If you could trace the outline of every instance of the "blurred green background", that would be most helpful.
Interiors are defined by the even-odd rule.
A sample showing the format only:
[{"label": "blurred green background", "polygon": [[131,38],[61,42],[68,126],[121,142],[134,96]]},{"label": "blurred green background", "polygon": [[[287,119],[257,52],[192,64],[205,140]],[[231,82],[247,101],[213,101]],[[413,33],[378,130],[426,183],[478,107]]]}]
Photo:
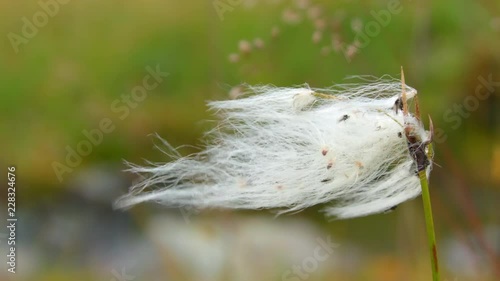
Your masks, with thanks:
[{"label": "blurred green background", "polygon": [[[0,272],[3,280],[219,280],[430,280],[430,270],[423,217],[420,199],[405,203],[392,213],[345,221],[328,222],[316,207],[296,215],[274,218],[271,212],[249,212],[170,210],[147,205],[124,212],[112,210],[111,202],[126,191],[135,176],[123,172],[125,160],[135,163],[169,160],[153,146],[157,141],[149,134],[157,133],[175,146],[186,144],[199,145],[203,131],[211,127],[205,120],[213,118],[206,110],[205,101],[237,96],[240,83],[286,86],[308,83],[311,87],[320,88],[343,82],[349,75],[399,76],[400,66],[404,66],[407,84],[419,90],[422,113],[431,115],[437,128],[435,168],[430,182],[443,280],[499,280],[500,220],[498,209],[500,176],[500,1],[403,1],[237,0],[175,1],[168,0],[116,1],[41,0],[37,1],[0,1],[0,33],[4,35],[0,50],[0,111],[1,167],[17,166],[18,274]],[[316,238],[329,236],[339,245],[330,258],[302,279],[288,279],[282,275],[292,264],[300,264],[316,247]],[[102,137],[78,163],[58,175],[54,166],[67,164],[68,149],[77,149],[87,138],[83,132],[99,129],[100,121],[110,119],[115,129]],[[169,74],[141,100],[127,104],[122,99],[143,83],[149,67]],[[7,194],[6,187],[1,195],[0,218],[5,222]],[[7,254],[7,232],[0,232],[0,249]],[[127,106],[128,114],[117,110],[113,105]]]}]

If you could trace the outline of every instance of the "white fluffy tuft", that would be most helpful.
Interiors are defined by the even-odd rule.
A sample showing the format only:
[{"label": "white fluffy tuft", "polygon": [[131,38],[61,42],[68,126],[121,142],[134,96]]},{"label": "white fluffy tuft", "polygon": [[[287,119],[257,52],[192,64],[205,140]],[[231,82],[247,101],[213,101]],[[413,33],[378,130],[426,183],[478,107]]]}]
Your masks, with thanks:
[{"label": "white fluffy tuft", "polygon": [[[133,166],[130,170],[135,173],[145,174],[145,179],[131,188],[131,193],[117,200],[116,207],[124,208],[146,201],[154,201],[173,207],[256,209],[278,208],[280,213],[296,211],[318,204],[332,202],[326,209],[327,215],[342,218],[358,217],[383,212],[403,202],[419,195],[421,191],[414,161],[409,154],[403,126],[404,122],[411,122],[423,141],[428,139],[428,134],[423,128],[421,122],[411,116],[405,120],[401,111],[395,109],[394,105],[401,93],[401,82],[394,80],[379,79],[362,84],[343,84],[327,89],[259,87],[249,88],[253,94],[237,100],[217,101],[208,104],[220,119],[216,127],[206,134],[208,141],[204,150],[194,155],[182,157],[167,143],[168,153],[175,159],[165,164],[148,167]],[[406,87],[408,99],[416,95],[416,90]],[[427,174],[431,169],[431,163],[427,168]]]}]

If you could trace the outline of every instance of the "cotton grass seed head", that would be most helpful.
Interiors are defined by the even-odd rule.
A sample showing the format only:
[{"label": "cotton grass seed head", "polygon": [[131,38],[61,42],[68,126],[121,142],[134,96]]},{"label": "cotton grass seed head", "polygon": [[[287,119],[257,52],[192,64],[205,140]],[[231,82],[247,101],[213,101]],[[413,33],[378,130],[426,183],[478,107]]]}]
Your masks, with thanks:
[{"label": "cotton grass seed head", "polygon": [[419,195],[421,191],[417,171],[424,169],[429,176],[432,166],[432,154],[429,150],[432,135],[425,130],[419,117],[409,112],[407,101],[416,98],[416,90],[396,80],[385,77],[378,79],[367,77],[358,77],[361,83],[339,84],[327,89],[313,89],[308,87],[282,88],[268,86],[250,87],[240,99],[208,102],[208,106],[218,118],[217,127],[206,133],[204,148],[196,154],[183,157],[165,141],[165,152],[174,159],[170,162],[144,167],[132,166],[130,171],[144,175],[144,179],[131,188],[131,192],[117,201],[116,207],[125,208],[142,202],[153,201],[172,207],[253,209],[276,209],[279,213],[294,212],[314,205],[327,203],[325,211],[328,216],[339,218],[358,217],[387,211],[401,203]]}]

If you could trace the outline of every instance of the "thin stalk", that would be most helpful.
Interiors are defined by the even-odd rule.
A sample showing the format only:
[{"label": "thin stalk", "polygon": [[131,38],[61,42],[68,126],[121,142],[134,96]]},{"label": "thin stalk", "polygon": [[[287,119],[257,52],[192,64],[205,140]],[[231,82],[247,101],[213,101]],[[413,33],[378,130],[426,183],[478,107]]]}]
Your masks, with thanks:
[{"label": "thin stalk", "polygon": [[440,277],[438,263],[438,259],[436,243],[434,225],[433,221],[432,210],[427,178],[425,170],[419,172],[420,183],[422,190],[422,196],[426,226],[431,262],[433,281],[439,281]]}]

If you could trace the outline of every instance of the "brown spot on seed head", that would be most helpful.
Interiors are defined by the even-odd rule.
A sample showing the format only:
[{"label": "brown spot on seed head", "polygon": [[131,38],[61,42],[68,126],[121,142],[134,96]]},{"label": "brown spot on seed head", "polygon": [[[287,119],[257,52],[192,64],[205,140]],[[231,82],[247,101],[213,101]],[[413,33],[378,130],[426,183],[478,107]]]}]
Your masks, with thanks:
[{"label": "brown spot on seed head", "polygon": [[249,182],[249,180],[246,180],[242,178],[238,179],[238,185],[240,188],[244,188],[248,186]]},{"label": "brown spot on seed head", "polygon": [[278,185],[276,188],[279,190],[282,190],[283,188],[283,186],[282,185]]},{"label": "brown spot on seed head", "polygon": [[328,169],[332,168],[333,164],[334,163],[330,162],[327,164],[327,169]]},{"label": "brown spot on seed head", "polygon": [[355,165],[359,168],[364,168],[364,167],[363,163],[359,161],[355,161]]},{"label": "brown spot on seed head", "polygon": [[322,155],[325,156],[327,156],[325,155],[329,152],[328,151],[327,149],[323,149],[322,151]]}]

